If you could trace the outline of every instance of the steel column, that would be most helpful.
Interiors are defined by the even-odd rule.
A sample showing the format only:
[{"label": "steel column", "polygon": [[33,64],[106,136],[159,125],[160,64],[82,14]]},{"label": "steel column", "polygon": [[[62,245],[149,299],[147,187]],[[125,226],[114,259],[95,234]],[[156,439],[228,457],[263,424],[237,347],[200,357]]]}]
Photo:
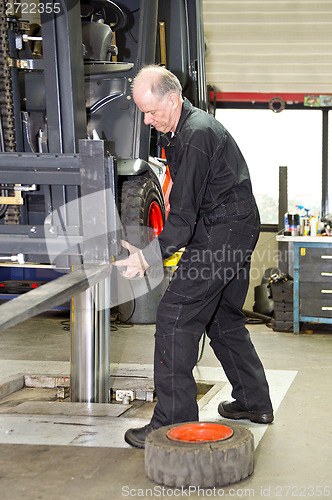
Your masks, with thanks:
[{"label": "steel column", "polygon": [[[278,211],[278,234],[282,234],[285,226],[285,214],[288,209],[288,166],[279,166],[279,188]],[[278,266],[282,272],[287,273],[289,272],[288,265],[288,245],[283,242],[278,241],[278,247],[279,255]]]},{"label": "steel column", "polygon": [[[108,277],[72,299],[71,318],[71,333],[72,337],[71,356],[71,401],[78,402],[93,402],[105,403],[109,402],[110,356],[110,308],[111,298],[110,280]],[[80,153],[82,226],[84,235],[83,252],[84,263],[95,263],[111,261],[111,248],[110,235],[116,230],[114,218],[115,202],[114,164],[110,165],[103,141],[79,140]],[[110,198],[110,190],[114,192]]]},{"label": "steel column", "polygon": [[72,325],[71,368],[71,401],[94,403],[109,403],[110,351],[110,280],[109,278],[98,283],[73,299]]}]

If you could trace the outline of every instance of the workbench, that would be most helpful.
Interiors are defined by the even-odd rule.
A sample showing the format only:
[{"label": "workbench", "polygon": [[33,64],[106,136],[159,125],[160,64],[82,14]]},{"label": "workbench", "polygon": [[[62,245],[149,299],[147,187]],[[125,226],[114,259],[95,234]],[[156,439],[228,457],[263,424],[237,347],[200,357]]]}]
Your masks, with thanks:
[{"label": "workbench", "polygon": [[298,334],[300,330],[300,322],[304,322],[332,324],[332,236],[319,236],[315,237],[305,236],[276,236],[277,242],[288,243],[289,251],[289,255],[292,256],[292,269],[289,274],[293,276],[294,281],[293,292],[294,298],[293,329],[295,334]]}]

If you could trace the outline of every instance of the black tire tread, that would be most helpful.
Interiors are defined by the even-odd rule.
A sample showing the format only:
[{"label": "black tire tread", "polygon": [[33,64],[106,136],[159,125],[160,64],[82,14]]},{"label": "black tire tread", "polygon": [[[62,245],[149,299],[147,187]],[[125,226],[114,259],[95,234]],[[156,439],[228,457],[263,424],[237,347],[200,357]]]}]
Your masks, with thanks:
[{"label": "black tire tread", "polygon": [[242,426],[228,425],[233,431],[233,436],[226,440],[217,442],[185,443],[170,440],[166,434],[174,425],[159,428],[147,436],[145,447],[145,471],[148,478],[158,483],[173,487],[185,487],[194,486],[204,488],[232,484],[245,478],[252,474],[254,465],[254,439],[252,433]]},{"label": "black tire tread", "polygon": [[143,248],[148,244],[145,215],[145,212],[149,197],[152,192],[154,197],[158,202],[162,212],[165,223],[165,208],[164,201],[161,189],[157,181],[152,173],[148,172],[141,176],[136,176],[128,180],[123,182],[121,193],[121,203],[120,207],[121,217],[121,221],[124,228],[133,228],[133,231],[129,231],[128,238],[129,243],[139,248]]}]

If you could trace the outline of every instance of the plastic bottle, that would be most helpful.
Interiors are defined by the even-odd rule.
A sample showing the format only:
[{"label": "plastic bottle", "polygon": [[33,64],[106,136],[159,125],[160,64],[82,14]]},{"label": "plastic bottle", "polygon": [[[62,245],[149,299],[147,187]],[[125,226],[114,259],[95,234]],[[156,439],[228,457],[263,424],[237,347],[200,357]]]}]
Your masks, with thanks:
[{"label": "plastic bottle", "polygon": [[317,233],[318,235],[321,234],[322,230],[321,215],[320,211],[318,210],[314,212],[314,215],[317,219]]},{"label": "plastic bottle", "polygon": [[288,215],[288,212],[286,212],[284,216],[284,230],[285,234],[288,234],[289,232]]},{"label": "plastic bottle", "polygon": [[318,217],[316,216],[312,216],[310,219],[310,236],[314,237],[317,236],[318,224]]},{"label": "plastic bottle", "polygon": [[304,234],[304,220],[306,215],[306,211],[304,207],[300,205],[295,206],[297,207],[299,216],[300,234],[302,237]]},{"label": "plastic bottle", "polygon": [[306,213],[305,217],[303,219],[303,236],[309,236],[310,234],[310,224],[309,209],[305,209]]},{"label": "plastic bottle", "polygon": [[288,232],[289,230],[291,236],[299,236],[300,234],[300,216],[298,212],[299,211],[291,211],[290,213],[289,211],[287,215],[288,219]]}]

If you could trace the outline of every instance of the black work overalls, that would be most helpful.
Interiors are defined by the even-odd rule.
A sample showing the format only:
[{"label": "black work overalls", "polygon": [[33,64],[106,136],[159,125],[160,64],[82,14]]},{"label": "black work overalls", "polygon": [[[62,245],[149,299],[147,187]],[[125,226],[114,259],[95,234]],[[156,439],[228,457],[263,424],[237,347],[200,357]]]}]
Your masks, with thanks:
[{"label": "black work overalls", "polygon": [[174,184],[170,196],[171,209],[163,231],[143,252],[148,263],[152,265],[158,258],[158,253],[164,259],[185,245],[185,250],[169,286],[158,307],[156,324],[154,372],[156,394],[158,399],[151,422],[154,428],[174,423],[198,420],[197,391],[192,371],[197,361],[200,338],[206,329],[211,345],[233,388],[232,396],[248,410],[257,413],[268,413],[272,411],[269,390],[263,367],[245,326],[245,317],[242,310],[249,284],[250,258],[258,238],[260,224],[259,215],[253,195],[247,165],[235,141],[222,125],[210,115],[194,107],[185,99],[180,119],[174,137],[167,134],[161,138]]}]

